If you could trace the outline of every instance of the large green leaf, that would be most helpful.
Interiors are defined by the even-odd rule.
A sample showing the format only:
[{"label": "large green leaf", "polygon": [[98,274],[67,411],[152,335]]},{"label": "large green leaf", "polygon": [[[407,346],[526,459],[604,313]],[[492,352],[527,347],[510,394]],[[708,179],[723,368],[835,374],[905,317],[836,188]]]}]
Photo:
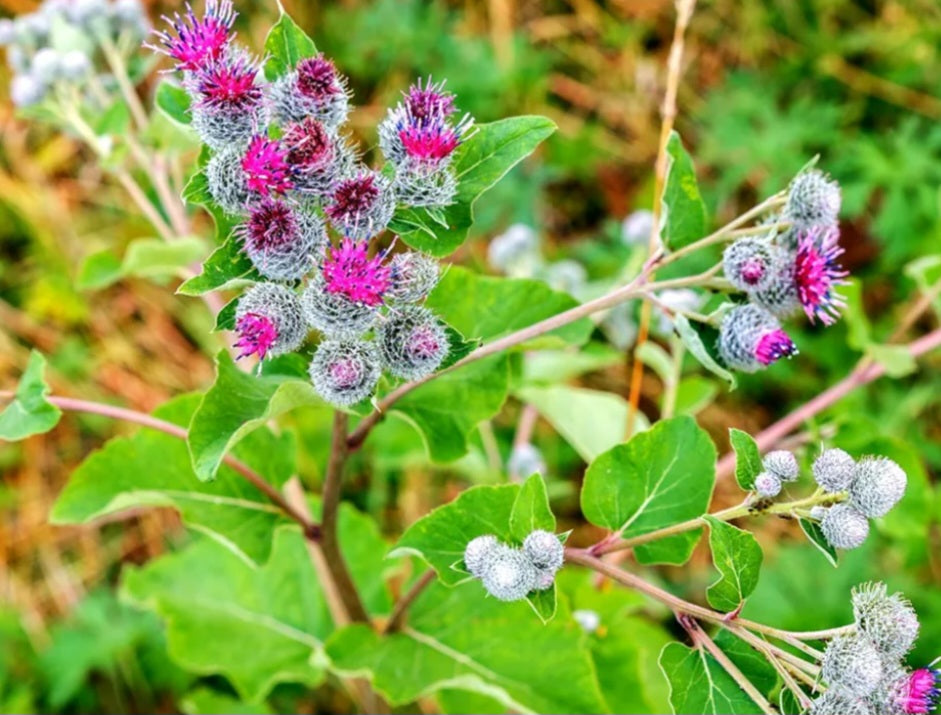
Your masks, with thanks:
[{"label": "large green leaf", "polygon": [[168,79],[163,79],[158,86],[155,95],[155,106],[170,119],[178,124],[186,126],[191,123],[190,109],[191,99],[187,91],[182,87]]},{"label": "large green leaf", "polygon": [[[113,438],[100,450],[90,455],[73,473],[54,505],[50,517],[52,523],[65,524],[84,523],[109,514],[146,506],[171,507],[177,509],[188,526],[213,538],[245,561],[263,562],[269,556],[273,530],[288,522],[260,491],[228,467],[223,467],[214,482],[202,482],[196,479],[184,440],[161,432],[143,429],[132,436]],[[274,487],[279,487],[294,473],[295,442],[290,432],[276,436],[265,427],[256,431],[235,450],[237,455],[259,471]],[[188,423],[200,399],[200,395],[186,395],[165,404],[154,415],[182,427]]]},{"label": "large green leaf", "polygon": [[226,351],[221,351],[217,357],[217,377],[213,385],[206,393],[190,423],[188,442],[194,471],[200,480],[213,480],[226,453],[242,438],[269,420],[300,406],[321,403],[310,381],[292,378],[257,376],[241,371]]},{"label": "large green leaf", "polygon": [[731,389],[736,386],[736,379],[734,375],[720,365],[707,347],[703,338],[697,330],[684,315],[676,314],[673,318],[673,323],[678,335],[689,352],[705,368],[715,375],[728,382]]},{"label": "large green leaf", "polygon": [[698,185],[692,160],[684,148],[679,134],[673,130],[667,142],[668,170],[663,196],[663,214],[662,241],[668,249],[675,250],[691,243],[705,236],[707,227],[707,212]]},{"label": "large green leaf", "polygon": [[265,41],[265,54],[267,58],[264,69],[267,80],[272,81],[293,69],[300,60],[317,55],[317,50],[313,41],[294,21],[283,9],[279,18],[275,25],[271,28]]},{"label": "large green leaf", "polygon": [[726,612],[734,612],[754,590],[758,583],[763,556],[762,549],[753,535],[749,532],[737,528],[708,514],[705,518],[709,525],[710,535],[709,541],[714,563],[720,575],[719,579],[707,588],[707,599],[714,608]]},{"label": "large green leaf", "polygon": [[688,647],[679,643],[670,643],[664,647],[659,659],[661,669],[670,685],[670,702],[674,713],[688,715],[747,715],[762,713],[760,709],[744,692],[712,656],[704,651]]},{"label": "large green leaf", "polygon": [[[621,442],[626,434],[629,409],[626,399],[616,394],[566,385],[524,387],[515,393],[520,400],[532,405],[588,463]],[[634,432],[639,433],[648,428],[649,424],[645,416],[639,412],[635,416]]]},{"label": "large green leaf", "polygon": [[514,541],[521,543],[530,533],[536,530],[554,531],[556,524],[555,518],[551,510],[545,483],[541,475],[533,474],[526,479],[521,486],[510,515],[509,532]]},{"label": "large green leaf", "polygon": [[754,488],[755,479],[763,470],[763,463],[757,443],[748,433],[732,427],[729,432],[730,442],[736,456],[735,477],[740,487],[748,492]]},{"label": "large green leaf", "polygon": [[160,239],[137,239],[130,243],[121,262],[109,251],[91,254],[82,265],[77,282],[80,288],[89,289],[100,289],[129,276],[156,278],[164,278],[182,273],[193,263],[205,256],[207,248],[203,240],[196,237],[184,237],[169,243]]},{"label": "large green leaf", "polygon": [[443,210],[444,227],[427,209],[398,209],[390,228],[399,233],[405,242],[415,248],[438,257],[443,257],[453,252],[466,238],[468,229],[474,221],[474,204],[479,197],[501,179],[510,169],[535,150],[538,145],[556,130],[555,124],[543,116],[519,116],[477,126],[474,134],[457,149],[452,165],[459,182],[455,202]]},{"label": "large green leaf", "polygon": [[528,606],[521,603],[504,603],[485,597],[481,586],[476,582],[449,589],[435,582],[411,606],[407,627],[395,635],[382,637],[366,626],[353,626],[339,631],[326,645],[335,670],[353,675],[365,675],[393,705],[401,705],[444,689],[466,690],[488,696],[516,713],[597,713],[605,710],[583,633],[571,618],[565,603],[560,603],[560,618],[545,625],[528,615]]},{"label": "large green leaf", "polygon": [[46,400],[49,389],[44,378],[46,360],[42,354],[34,350],[30,355],[27,365],[18,385],[13,401],[0,412],[0,439],[12,441],[20,440],[33,435],[47,432],[56,426],[61,416],[61,410]]},{"label": "large green leaf", "polygon": [[[661,421],[648,431],[636,435],[626,444],[616,446],[596,459],[587,470],[581,494],[582,511],[590,522],[629,537],[640,535],[700,516],[707,511],[714,485],[716,450],[709,436],[689,417],[683,416]],[[648,564],[653,553],[650,549],[663,549],[655,543],[635,549],[640,559],[646,552]],[[693,544],[688,533],[675,542],[690,550]]]}]

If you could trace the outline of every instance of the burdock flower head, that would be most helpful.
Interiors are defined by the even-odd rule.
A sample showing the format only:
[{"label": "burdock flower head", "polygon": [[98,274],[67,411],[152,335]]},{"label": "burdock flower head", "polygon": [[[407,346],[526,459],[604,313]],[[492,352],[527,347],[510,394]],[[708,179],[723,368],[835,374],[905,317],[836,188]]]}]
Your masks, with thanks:
[{"label": "burdock flower head", "polygon": [[344,79],[337,71],[334,63],[321,53],[315,57],[301,60],[293,71],[286,74],[271,86],[271,97],[275,114],[282,123],[302,121],[306,117],[311,117],[321,122],[331,129],[335,129],[344,122],[349,111],[349,93]]},{"label": "burdock flower head", "polygon": [[728,312],[723,319],[720,328],[718,347],[720,355],[729,367],[745,372],[754,372],[763,368],[784,357],[790,357],[798,352],[794,344],[775,317],[761,307],[749,304],[739,306]]},{"label": "burdock flower head", "polygon": [[249,144],[242,158],[241,165],[246,177],[248,190],[268,197],[271,193],[283,193],[293,188],[292,170],[286,159],[287,153],[283,146],[279,142],[257,134]]},{"label": "burdock flower head", "polygon": [[391,267],[383,264],[384,255],[380,254],[369,259],[366,242],[356,242],[349,238],[345,238],[338,247],[329,248],[323,266],[323,274],[325,289],[330,293],[344,295],[352,301],[370,306],[379,306],[383,301],[383,296],[390,287]]},{"label": "burdock flower head", "polygon": [[917,669],[909,675],[903,686],[897,703],[907,715],[921,715],[934,712],[941,700],[941,669],[930,667]]},{"label": "burdock flower head", "polygon": [[326,243],[327,239],[323,220],[314,214],[292,206],[282,199],[266,197],[252,207],[246,220],[235,231],[242,243],[243,248],[257,270],[266,277],[275,280],[296,280],[307,274],[313,265],[313,257]]},{"label": "burdock flower head", "polygon": [[842,297],[835,293],[835,287],[845,283],[844,279],[848,274],[837,261],[843,250],[838,244],[839,231],[834,225],[823,228],[813,228],[799,235],[797,252],[794,262],[794,278],[799,302],[812,323],[818,317],[824,325],[830,325],[838,319],[840,309],[846,305]]},{"label": "burdock flower head", "polygon": [[236,311],[236,331],[239,338],[234,346],[240,350],[239,359],[254,354],[260,359],[292,352],[299,348],[307,333],[299,300],[295,293],[283,286],[271,283],[261,283],[254,286],[240,297]]},{"label": "burdock flower head", "polygon": [[394,376],[410,380],[425,378],[436,370],[449,352],[448,336],[444,328],[431,311],[420,306],[408,305],[402,307],[380,326],[377,332],[377,337],[384,366]]},{"label": "burdock flower head", "polygon": [[395,209],[395,198],[388,180],[379,173],[366,169],[362,169],[352,177],[339,181],[324,211],[338,232],[355,240],[365,240],[383,231],[391,219]]},{"label": "burdock flower head", "polygon": [[245,53],[228,53],[221,58],[208,60],[196,71],[188,75],[186,85],[193,99],[192,112],[193,126],[204,143],[217,151],[235,146],[243,147],[266,120],[263,91],[257,80],[259,69],[258,63]]},{"label": "burdock flower head", "polygon": [[330,404],[341,407],[349,407],[371,396],[374,392],[381,374],[381,368],[377,351],[373,343],[359,340],[349,340],[345,341],[327,340],[320,344],[309,367],[309,373],[312,382],[319,395]]},{"label": "burdock flower head", "polygon": [[287,159],[294,171],[294,181],[299,191],[321,197],[329,194],[340,180],[349,172],[353,159],[353,153],[345,143],[322,123],[311,117],[307,117],[302,120],[288,125],[282,138],[282,143],[287,149]]},{"label": "burdock flower head", "polygon": [[231,0],[206,0],[205,9],[202,18],[197,18],[190,5],[186,4],[186,11],[182,17],[176,12],[172,18],[163,17],[171,26],[172,30],[155,32],[160,45],[148,45],[151,49],[164,54],[176,61],[176,69],[183,71],[195,71],[203,67],[206,62],[220,59],[225,53],[231,38],[230,32],[236,16]]}]

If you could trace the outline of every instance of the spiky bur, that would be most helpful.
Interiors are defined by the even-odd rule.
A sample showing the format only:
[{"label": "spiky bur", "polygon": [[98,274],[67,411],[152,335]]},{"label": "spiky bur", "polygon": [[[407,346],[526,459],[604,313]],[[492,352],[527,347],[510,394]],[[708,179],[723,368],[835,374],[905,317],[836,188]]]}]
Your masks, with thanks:
[{"label": "spiky bur", "polygon": [[219,58],[208,61],[198,69],[188,74],[185,84],[193,100],[191,110],[193,127],[203,142],[216,151],[232,148],[243,148],[267,121],[263,92],[257,81],[259,69],[258,63],[246,54],[230,52]]},{"label": "spiky bur", "polygon": [[907,475],[896,462],[884,457],[868,457],[861,460],[855,467],[854,479],[849,487],[851,504],[859,511],[868,517],[875,518],[884,516],[903,498],[907,485]]},{"label": "spiky bur", "polygon": [[206,175],[209,191],[215,203],[227,213],[232,215],[242,213],[246,210],[250,195],[246,176],[242,166],[242,152],[237,150],[228,150],[215,153],[206,165]]},{"label": "spiky bur", "polygon": [[861,632],[865,634],[881,653],[890,658],[901,659],[913,648],[919,634],[919,622],[917,614],[909,601],[900,593],[889,595],[885,583],[865,583],[853,589],[852,598],[854,618]]},{"label": "spiky bur", "polygon": [[390,316],[378,329],[377,334],[383,364],[392,375],[408,380],[416,380],[421,379],[433,373],[445,358],[449,350],[448,336],[444,328],[431,311],[422,307],[412,305],[401,308]]},{"label": "spiky bur", "polygon": [[776,476],[783,482],[788,482],[797,480],[799,476],[799,466],[796,458],[794,454],[786,450],[775,450],[766,454],[762,461],[763,468]]},{"label": "spiky bur", "polygon": [[304,321],[299,300],[295,293],[281,285],[270,283],[260,283],[253,286],[240,297],[236,307],[235,328],[239,338],[235,345],[240,351],[239,358],[256,355],[260,360],[295,351],[300,347],[307,335],[307,328]]},{"label": "spiky bur", "polygon": [[314,264],[314,257],[320,252],[328,241],[323,221],[315,214],[293,206],[281,199],[267,197],[252,206],[246,221],[236,228],[236,234],[253,265],[264,276],[273,280],[297,280],[307,274]]},{"label": "spiky bur", "polygon": [[231,0],[206,0],[205,10],[201,18],[197,18],[188,2],[183,17],[176,13],[171,18],[164,15],[164,20],[171,26],[170,30],[154,33],[159,44],[146,46],[168,56],[175,61],[177,71],[196,71],[208,61],[219,59],[225,53],[231,39],[230,32],[236,16]]},{"label": "spiky bur", "polygon": [[507,469],[510,474],[525,478],[533,474],[545,475],[547,470],[546,464],[542,454],[539,449],[529,442],[524,444],[514,445],[511,451],[507,464]]},{"label": "spiky bur", "polygon": [[322,123],[308,116],[301,121],[292,123],[286,127],[281,143],[287,150],[287,160],[294,172],[293,176],[296,190],[321,198],[330,194],[342,178],[350,173],[354,159],[353,151]]},{"label": "spiky bur", "polygon": [[776,318],[767,311],[756,305],[749,304],[735,307],[724,316],[720,327],[718,345],[719,353],[725,363],[731,368],[750,373],[764,368],[781,358],[791,356],[797,353],[797,349]]},{"label": "spiky bur", "polygon": [[941,700],[941,669],[928,667],[915,670],[908,677],[900,689],[898,696],[897,703],[907,715],[920,715],[935,712]]},{"label": "spiky bur", "polygon": [[791,183],[783,214],[785,219],[793,223],[796,228],[800,229],[836,225],[841,204],[841,194],[839,185],[834,181],[829,180],[823,172],[814,169],[800,173]]},{"label": "spiky bur", "polygon": [[549,575],[549,586],[553,581],[555,573],[562,567],[564,560],[564,549],[562,543],[556,535],[544,530],[535,530],[528,535],[523,543],[523,552],[530,560],[534,567],[538,570],[540,575]]},{"label": "spiky bur", "polygon": [[782,481],[776,474],[766,471],[756,475],[754,482],[754,487],[755,491],[759,496],[767,498],[775,497],[781,492],[782,486]]},{"label": "spiky bur", "polygon": [[835,292],[836,287],[846,283],[845,279],[848,274],[837,261],[844,251],[839,245],[839,230],[834,226],[830,227],[814,228],[799,234],[797,251],[794,261],[794,278],[798,299],[805,313],[813,323],[817,318],[825,325],[832,325],[839,317],[839,312],[845,305],[845,300]]},{"label": "spiky bur", "polygon": [[390,287],[391,267],[383,264],[383,253],[372,258],[368,257],[368,245],[365,241],[356,242],[349,238],[345,238],[338,247],[332,246],[328,248],[322,270],[325,288],[329,293],[343,295],[351,301],[374,307],[383,304],[383,297]]},{"label": "spiky bur", "polygon": [[757,238],[742,238],[730,244],[723,253],[723,271],[726,278],[738,289],[746,292],[761,291],[767,288],[787,263],[787,255],[784,249],[766,240]]},{"label": "spiky bur", "polygon": [[360,340],[337,341],[328,339],[319,345],[309,366],[309,375],[316,391],[326,402],[337,407],[350,407],[374,395],[381,373],[381,368],[378,354],[373,343]]},{"label": "spiky bur", "polygon": [[395,210],[396,200],[388,179],[377,172],[362,168],[354,176],[341,180],[335,187],[325,208],[326,215],[339,233],[354,240],[365,240],[382,232],[388,224]]},{"label": "spiky bur", "polygon": [[408,251],[394,255],[389,264],[391,272],[389,289],[386,296],[393,301],[403,303],[415,303],[424,300],[436,285],[439,278],[439,267],[437,261],[428,256],[417,252]]},{"label": "spiky bur", "polygon": [[378,315],[377,308],[353,301],[341,293],[331,293],[327,289],[323,278],[318,272],[310,282],[301,297],[301,304],[305,318],[308,324],[330,338],[341,340],[348,340],[360,337],[375,325]]},{"label": "spiky bur", "polygon": [[337,71],[334,63],[321,53],[315,57],[301,60],[294,69],[272,84],[270,88],[270,98],[275,118],[282,124],[301,121],[310,117],[324,124],[327,128],[334,130],[345,121],[349,111],[349,93],[345,80]]},{"label": "spiky bur", "polygon": [[481,581],[489,594],[502,601],[514,601],[524,599],[535,587],[538,576],[537,570],[526,556],[519,550],[500,544],[489,552],[484,560]]},{"label": "spiky bur", "polygon": [[503,233],[493,238],[488,245],[488,263],[493,269],[513,277],[531,277],[542,264],[542,259],[539,236],[532,228],[524,224],[513,224]]},{"label": "spiky bur", "polygon": [[813,462],[812,473],[817,484],[828,493],[837,493],[847,490],[855,477],[856,463],[852,456],[843,450],[835,448],[826,450]]},{"label": "spiky bur", "polygon": [[869,706],[865,698],[858,697],[837,689],[831,689],[824,693],[813,702],[808,715],[876,715]]},{"label": "spiky bur", "polygon": [[273,193],[282,194],[294,187],[292,178],[293,172],[291,167],[287,162],[287,152],[279,141],[270,139],[262,135],[256,135],[250,141],[241,160],[241,165],[249,191],[262,196],[268,196]]},{"label": "spiky bur", "polygon": [[499,542],[494,535],[483,535],[475,538],[470,541],[465,548],[463,560],[467,571],[479,579],[483,574],[485,565],[491,552],[499,546]]},{"label": "spiky bur", "polygon": [[853,634],[836,637],[829,642],[821,662],[821,677],[831,687],[841,690],[854,697],[864,698],[874,691],[883,677],[883,665],[879,652],[869,639],[864,634]]},{"label": "spiky bur", "polygon": [[416,169],[407,171],[400,168],[396,173],[392,184],[392,188],[398,200],[405,205],[415,207],[442,207],[453,203],[457,190],[458,183],[456,178],[450,170],[446,168],[435,170]]},{"label": "spiky bur", "polygon": [[861,546],[868,536],[870,528],[868,519],[851,506],[841,502],[829,508],[823,516],[820,525],[822,531],[828,543],[835,548],[850,550]]}]

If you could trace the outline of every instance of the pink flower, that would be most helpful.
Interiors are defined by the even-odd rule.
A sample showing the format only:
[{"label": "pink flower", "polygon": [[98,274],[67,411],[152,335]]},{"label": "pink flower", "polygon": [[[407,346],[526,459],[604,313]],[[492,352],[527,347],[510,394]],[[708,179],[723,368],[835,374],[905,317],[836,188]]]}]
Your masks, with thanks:
[{"label": "pink flower", "polygon": [[797,353],[796,346],[787,334],[781,329],[776,329],[762,335],[755,346],[755,352],[754,356],[757,361],[766,366],[784,357],[789,357]]},{"label": "pink flower", "polygon": [[194,71],[202,68],[205,62],[217,60],[222,57],[231,38],[229,34],[236,16],[231,0],[206,0],[205,11],[202,19],[197,19],[188,2],[183,17],[176,12],[172,18],[165,16],[164,18],[172,27],[173,33],[166,31],[155,33],[162,47],[148,44],[147,46],[176,60],[178,71]]},{"label": "pink flower", "polygon": [[294,187],[291,175],[291,168],[287,162],[287,153],[282,147],[279,142],[260,135],[253,137],[241,161],[242,168],[246,175],[248,189],[267,197],[271,192],[282,193]]},{"label": "pink flower", "polygon": [[912,715],[920,715],[931,713],[936,707],[941,696],[941,670],[930,668],[917,669],[910,675],[901,695],[900,704],[905,713]]},{"label": "pink flower", "polygon": [[254,251],[262,252],[279,247],[297,240],[299,229],[296,217],[288,204],[281,200],[266,197],[252,208],[246,221],[240,229],[239,234],[245,243],[250,245]]},{"label": "pink flower", "polygon": [[367,242],[355,242],[349,238],[345,238],[339,247],[330,247],[323,268],[326,289],[329,293],[342,294],[352,301],[370,306],[376,306],[382,303],[383,296],[390,286],[391,278],[391,268],[382,264],[383,254],[370,259],[367,254]]},{"label": "pink flower", "polygon": [[310,171],[327,167],[334,158],[334,146],[330,136],[323,124],[308,116],[302,121],[289,125],[282,139],[283,143],[288,149],[287,159],[291,165],[305,171]]},{"label": "pink flower", "polygon": [[319,100],[343,93],[344,89],[339,80],[335,66],[332,61],[327,59],[322,53],[313,58],[305,59],[297,64],[297,89],[303,95],[311,99]]},{"label": "pink flower", "polygon": [[266,355],[278,338],[277,328],[272,320],[265,316],[255,313],[249,313],[242,316],[236,323],[236,330],[240,338],[233,346],[241,350],[238,360],[256,353],[259,359],[264,359]]},{"label": "pink flower", "polygon": [[263,99],[263,89],[255,83],[259,66],[245,54],[237,54],[216,59],[210,59],[197,70],[188,85],[198,95],[197,106],[204,108],[222,110],[249,110],[258,105]]},{"label": "pink flower", "polygon": [[380,196],[381,190],[377,184],[375,175],[369,172],[362,172],[356,176],[341,182],[334,191],[332,203],[326,207],[325,211],[329,218],[338,224],[353,223],[361,216],[369,214]]},{"label": "pink flower", "polygon": [[399,131],[399,136],[407,156],[419,163],[428,164],[435,164],[448,157],[460,145],[460,137],[458,131],[442,123],[436,123],[429,126],[407,126]]},{"label": "pink flower", "polygon": [[834,288],[845,283],[844,279],[848,274],[836,260],[844,251],[838,244],[839,232],[836,225],[824,228],[812,228],[800,234],[794,266],[794,278],[797,288],[799,301],[812,323],[818,317],[825,326],[834,323],[839,316],[839,310],[845,306],[845,300],[834,292]]},{"label": "pink flower", "polygon": [[421,80],[410,87],[405,99],[405,105],[409,116],[418,124],[442,121],[448,118],[456,111],[454,98],[453,94],[444,90],[444,82],[432,83],[430,77],[423,86]]}]

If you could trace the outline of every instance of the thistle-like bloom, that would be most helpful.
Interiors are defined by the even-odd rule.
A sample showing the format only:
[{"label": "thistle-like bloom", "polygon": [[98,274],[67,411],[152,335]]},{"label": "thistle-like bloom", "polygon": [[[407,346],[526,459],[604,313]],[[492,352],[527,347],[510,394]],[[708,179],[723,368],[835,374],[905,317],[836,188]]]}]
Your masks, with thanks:
[{"label": "thistle-like bloom", "polygon": [[883,677],[883,667],[880,655],[874,646],[865,636],[857,634],[836,637],[830,641],[824,653],[821,664],[821,675],[829,686],[842,689],[848,694],[858,697],[866,697],[876,689]]},{"label": "thistle-like bloom", "polygon": [[305,318],[310,326],[320,331],[328,337],[339,340],[349,340],[360,337],[374,326],[378,315],[376,308],[351,300],[343,293],[331,293],[326,288],[323,276],[318,272],[310,282],[302,295],[301,300]]},{"label": "thistle-like bloom", "polygon": [[438,282],[439,276],[439,270],[437,261],[421,253],[409,251],[397,254],[392,258],[389,265],[391,270],[389,290],[387,296],[392,300],[405,303],[419,302],[425,299]]},{"label": "thistle-like bloom", "polygon": [[865,698],[855,696],[839,689],[829,689],[814,701],[808,715],[874,715]]},{"label": "thistle-like bloom", "polygon": [[514,445],[507,462],[507,470],[511,476],[524,478],[534,474],[546,475],[547,469],[544,457],[538,448],[530,442],[518,445]]},{"label": "thistle-like bloom", "polygon": [[193,125],[203,142],[216,150],[244,146],[266,120],[263,92],[257,81],[259,67],[256,61],[244,53],[227,53],[223,58],[208,61],[198,70],[187,75],[186,86],[194,101],[191,109]]},{"label": "thistle-like bloom", "polygon": [[776,273],[780,272],[786,263],[786,254],[785,250],[767,241],[755,238],[742,238],[730,244],[723,253],[723,270],[727,279],[739,290],[750,292],[764,290],[774,279]]},{"label": "thistle-like bloom", "polygon": [[465,549],[463,558],[466,569],[474,576],[480,578],[483,573],[484,566],[491,551],[500,544],[494,535],[483,535],[473,538],[467,545]]},{"label": "thistle-like bloom", "polygon": [[839,184],[829,180],[823,172],[814,169],[800,173],[791,183],[786,205],[783,213],[785,218],[793,223],[795,228],[800,230],[815,227],[831,226],[836,224],[841,204],[841,194]]},{"label": "thistle-like bloom", "polygon": [[291,352],[299,348],[307,334],[298,297],[287,288],[273,283],[261,283],[255,285],[240,297],[236,310],[236,330],[240,339],[234,345],[241,350],[239,358],[255,354],[261,359]]},{"label": "thistle-like bloom", "polygon": [[207,164],[206,174],[209,191],[214,201],[218,205],[228,214],[240,214],[246,209],[250,196],[245,173],[242,167],[242,152],[235,149],[227,149],[214,154]]},{"label": "thistle-like bloom", "polygon": [[321,53],[315,57],[302,60],[293,71],[286,74],[271,86],[270,93],[275,115],[281,123],[298,122],[310,117],[325,124],[329,129],[334,130],[345,120],[349,110],[349,92],[343,79],[332,62]]},{"label": "thistle-like bloom", "polygon": [[898,502],[904,495],[907,485],[907,476],[900,466],[892,460],[884,457],[869,457],[860,461],[855,468],[854,479],[850,487],[850,500],[857,510],[869,517],[874,518],[885,516]]},{"label": "thistle-like bloom", "polygon": [[782,488],[782,481],[776,474],[766,471],[756,475],[754,483],[754,489],[758,495],[765,498],[769,498],[777,496],[780,492]]},{"label": "thistle-like bloom", "polygon": [[852,456],[840,448],[826,449],[813,463],[812,472],[815,480],[827,493],[837,493],[847,490],[855,477],[856,463]]},{"label": "thistle-like bloom", "polygon": [[263,196],[268,196],[272,193],[283,193],[293,188],[292,170],[286,159],[287,152],[278,141],[257,134],[249,144],[245,153],[242,158],[241,165],[245,175],[248,189]]},{"label": "thistle-like bloom", "polygon": [[520,551],[501,544],[489,551],[485,559],[481,580],[489,594],[502,601],[512,601],[524,599],[535,587],[538,574],[536,569],[527,557]]},{"label": "thistle-like bloom", "polygon": [[487,256],[489,265],[495,270],[513,277],[532,277],[543,262],[539,236],[533,228],[525,224],[518,223],[508,227],[505,232],[493,238],[488,245]]},{"label": "thistle-like bloom", "polygon": [[797,252],[794,261],[794,279],[800,303],[812,323],[818,317],[824,325],[830,325],[838,319],[840,309],[846,306],[844,299],[834,292],[835,287],[845,283],[844,279],[848,274],[837,261],[843,250],[838,243],[840,231],[834,226],[823,228],[813,228],[799,235]]},{"label": "thistle-like bloom", "polygon": [[289,124],[282,138],[282,144],[287,150],[287,159],[294,172],[295,188],[299,191],[321,197],[330,194],[341,179],[349,173],[353,160],[353,152],[332,132],[322,123],[311,117],[306,117],[302,121]]},{"label": "thistle-like bloom", "polygon": [[721,323],[718,345],[720,355],[729,367],[745,372],[755,372],[784,357],[789,357],[797,353],[794,343],[783,330],[775,317],[765,310],[755,305],[749,304],[738,306],[727,313]]},{"label": "thistle-like bloom", "polygon": [[862,545],[868,536],[870,528],[868,519],[851,506],[844,503],[839,503],[827,509],[820,523],[821,529],[827,541],[832,547],[847,550],[854,549]]},{"label": "thistle-like bloom", "polygon": [[564,560],[564,551],[563,544],[555,534],[544,530],[535,530],[526,537],[523,543],[523,552],[530,560],[537,569],[554,573],[562,567]]},{"label": "thistle-like bloom", "polygon": [[446,332],[432,312],[422,307],[412,305],[403,307],[380,326],[377,336],[384,365],[392,375],[410,380],[416,380],[427,376],[434,372],[445,358],[449,350],[449,344]]},{"label": "thistle-like bloom", "polygon": [[335,406],[348,407],[372,396],[381,375],[381,369],[378,354],[373,343],[359,340],[345,341],[328,340],[320,344],[309,367],[309,375],[318,394],[326,401]]},{"label": "thistle-like bloom", "polygon": [[176,61],[176,69],[183,71],[194,71],[200,69],[208,60],[216,60],[222,57],[231,39],[230,32],[236,16],[231,0],[206,0],[205,11],[202,18],[197,18],[188,2],[183,17],[176,12],[172,18],[165,16],[164,20],[171,25],[172,31],[155,32],[160,45],[147,45],[152,49],[168,56]]},{"label": "thistle-like bloom", "polygon": [[907,715],[921,715],[934,712],[941,700],[941,669],[928,667],[915,670],[910,674],[902,690],[898,704]]},{"label": "thistle-like bloom", "polygon": [[376,235],[384,230],[390,221],[395,210],[395,198],[387,178],[376,172],[364,169],[353,176],[338,183],[324,211],[339,233],[354,240],[364,240]]},{"label": "thistle-like bloom", "polygon": [[867,583],[854,588],[852,594],[852,602],[855,621],[859,628],[873,643],[881,653],[889,658],[901,659],[913,648],[918,636],[920,626],[917,614],[909,601],[900,593],[889,595],[885,583]]},{"label": "thistle-like bloom", "polygon": [[799,473],[799,467],[796,458],[792,452],[785,450],[775,450],[766,454],[762,461],[763,468],[776,476],[783,482],[788,482],[797,480]]},{"label": "thistle-like bloom", "polygon": [[352,301],[370,306],[382,305],[384,295],[390,287],[391,267],[383,264],[383,253],[372,258],[368,257],[368,246],[366,242],[356,242],[346,237],[339,247],[329,247],[323,266],[324,285],[329,293],[342,294]]},{"label": "thistle-like bloom", "polygon": [[327,241],[326,231],[322,220],[314,214],[294,208],[283,200],[266,197],[252,207],[245,222],[236,229],[236,234],[241,240],[243,247],[256,269],[265,277],[275,280],[296,280],[307,274],[313,265],[313,256]]},{"label": "thistle-like bloom", "polygon": [[446,119],[456,112],[454,95],[444,89],[445,82],[433,83],[430,78],[423,83],[421,79],[411,86],[405,96],[405,107],[410,115],[419,121],[425,121],[441,119]]}]

